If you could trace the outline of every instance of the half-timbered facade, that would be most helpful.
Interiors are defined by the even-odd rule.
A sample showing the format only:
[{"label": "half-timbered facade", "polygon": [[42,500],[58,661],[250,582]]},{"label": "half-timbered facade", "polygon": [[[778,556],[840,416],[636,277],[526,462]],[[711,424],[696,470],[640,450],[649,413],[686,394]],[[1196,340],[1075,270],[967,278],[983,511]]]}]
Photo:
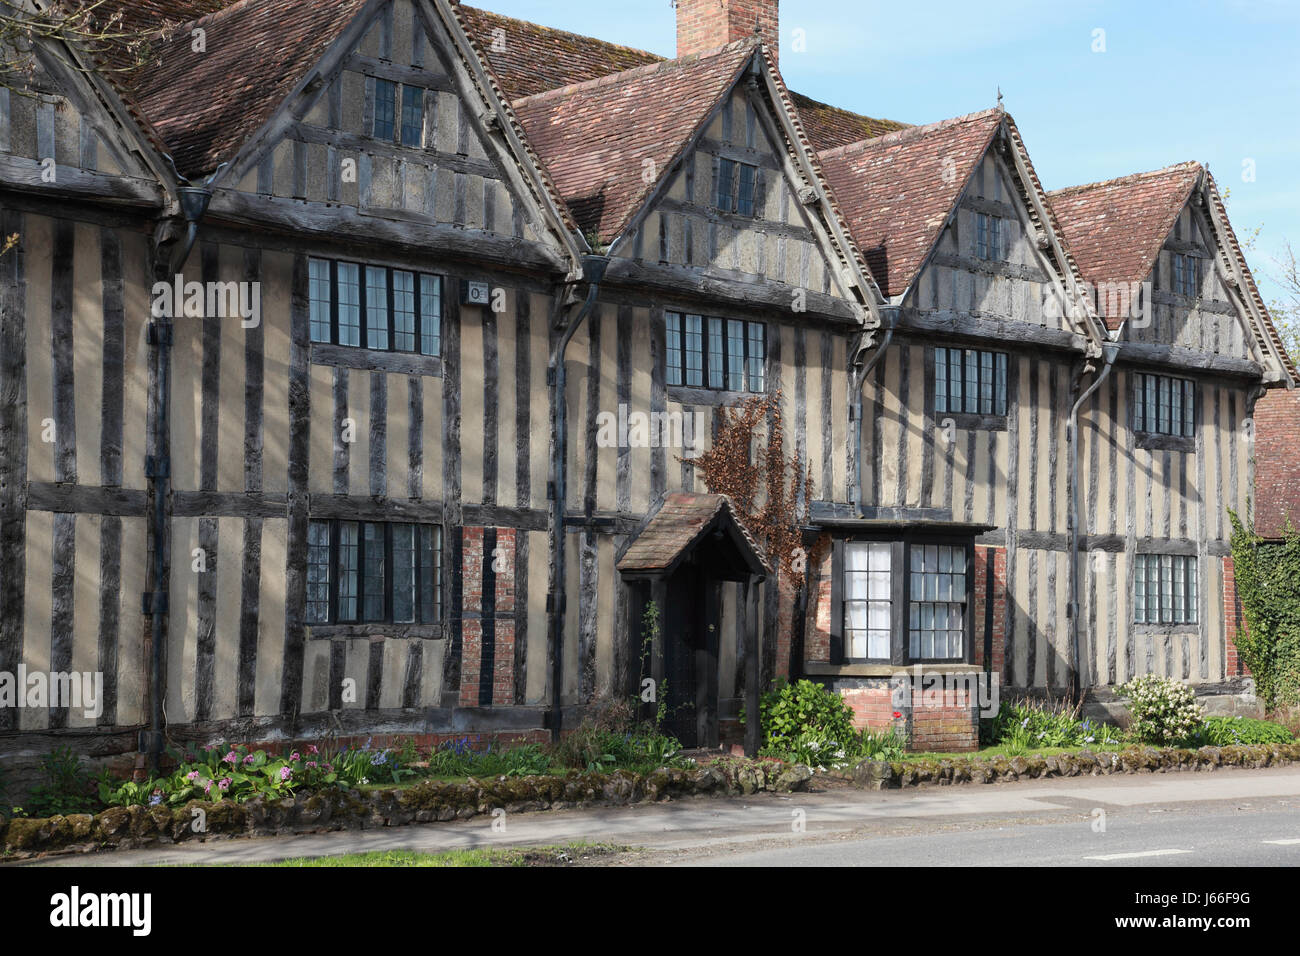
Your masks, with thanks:
[{"label": "half-timbered facade", "polygon": [[[70,705],[0,708],[0,751],[38,753],[65,739],[96,755],[148,750],[164,737],[261,741],[343,734],[560,733],[598,701],[632,693],[647,675],[665,686],[682,740],[710,745],[733,734],[742,698],[780,674],[808,674],[844,692],[866,723],[902,723],[916,744],[968,745],[969,733],[890,704],[889,676],[905,666],[986,672],[1023,691],[1099,690],[1139,672],[1171,673],[1211,690],[1228,680],[1223,601],[1227,514],[1251,494],[1251,450],[1239,433],[1262,389],[1292,379],[1207,171],[1194,166],[1046,195],[1011,117],[998,109],[916,128],[855,115],[789,92],[776,65],[776,2],[755,25],[679,3],[680,57],[668,60],[438,0],[160,1],[159,11],[182,22],[146,69],[124,78],[68,66],[76,51],[43,48],[33,89],[0,90],[0,215],[19,244],[0,261],[0,672],[102,672],[105,707],[93,717]],[[772,562],[692,466],[729,405],[780,391],[788,443],[811,475],[805,580],[778,580]],[[671,624],[646,639],[643,609],[653,600]],[[1124,288],[1123,310],[1096,291]]]}]

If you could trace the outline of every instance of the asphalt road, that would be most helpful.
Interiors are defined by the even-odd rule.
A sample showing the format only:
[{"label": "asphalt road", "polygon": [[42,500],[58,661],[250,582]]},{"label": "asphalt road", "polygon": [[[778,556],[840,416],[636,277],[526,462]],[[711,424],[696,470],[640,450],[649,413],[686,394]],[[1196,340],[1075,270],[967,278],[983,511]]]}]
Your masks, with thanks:
[{"label": "asphalt road", "polygon": [[190,843],[168,848],[49,858],[44,865],[68,866],[237,863],[393,849],[429,851],[488,846],[522,846],[587,841],[631,846],[635,851],[609,860],[610,865],[830,866],[886,865],[1211,866],[1300,865],[1300,767],[1066,779],[877,792],[846,789],[791,795],[762,794],[742,799],[698,799],[636,807],[521,814],[494,818],[366,831]]}]

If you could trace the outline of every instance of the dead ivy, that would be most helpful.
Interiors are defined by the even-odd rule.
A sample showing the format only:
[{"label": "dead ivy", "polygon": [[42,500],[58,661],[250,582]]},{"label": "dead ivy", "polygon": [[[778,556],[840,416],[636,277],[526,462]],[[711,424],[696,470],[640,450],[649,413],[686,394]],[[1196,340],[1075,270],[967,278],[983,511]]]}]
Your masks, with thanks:
[{"label": "dead ivy", "polygon": [[814,485],[805,463],[784,451],[785,433],[781,411],[781,391],[755,396],[735,406],[722,409],[722,421],[710,449],[691,461],[710,493],[727,495],[735,508],[739,518],[764,549],[772,565],[798,587],[806,558],[802,550],[801,529],[806,523]]}]

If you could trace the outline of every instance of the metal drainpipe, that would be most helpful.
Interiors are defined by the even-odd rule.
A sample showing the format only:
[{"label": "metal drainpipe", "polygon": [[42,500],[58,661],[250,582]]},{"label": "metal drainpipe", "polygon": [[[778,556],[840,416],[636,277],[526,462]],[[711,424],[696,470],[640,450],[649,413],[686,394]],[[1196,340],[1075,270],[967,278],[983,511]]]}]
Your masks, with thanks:
[{"label": "metal drainpipe", "polygon": [[867,378],[891,343],[898,321],[898,309],[887,309],[890,320],[881,343],[868,361],[854,378],[853,395],[854,435],[857,509],[860,516],[865,514],[865,493],[863,485],[862,439],[863,415],[862,389]]},{"label": "metal drainpipe", "polygon": [[[170,476],[169,434],[170,366],[168,351],[172,341],[172,317],[151,318],[150,339],[156,371],[158,399],[154,439],[154,457],[148,464],[153,483],[154,531],[154,589],[148,597],[151,622],[151,710],[148,749],[150,770],[159,772],[162,749],[163,708],[162,697],[164,692],[162,671],[163,649],[166,638],[164,620],[169,612],[165,557],[166,533],[166,501]],[[169,260],[169,281],[178,273],[188,258],[197,239],[199,219],[205,214],[213,192],[205,187],[178,187],[181,212],[187,225],[185,236]],[[177,303],[173,302],[173,312],[177,311]]]},{"label": "metal drainpipe", "polygon": [[1071,634],[1071,672],[1069,694],[1076,703],[1082,700],[1079,651],[1082,637],[1079,609],[1080,567],[1078,548],[1079,528],[1079,443],[1076,439],[1078,432],[1078,414],[1081,407],[1109,376],[1119,351],[1118,340],[1125,326],[1121,325],[1115,336],[1115,340],[1102,345],[1104,364],[1101,372],[1073,405],[1067,427],[1067,439],[1070,443],[1071,469],[1068,512],[1070,593],[1068,612]]},{"label": "metal drainpipe", "polygon": [[550,359],[548,372],[551,383],[556,432],[552,456],[552,471],[554,478],[552,509],[553,540],[552,544],[555,573],[555,589],[551,597],[551,617],[555,643],[552,673],[552,739],[559,742],[561,729],[563,666],[562,651],[566,596],[565,585],[565,509],[566,491],[565,470],[567,441],[566,424],[566,375],[564,358],[569,342],[593,308],[609,261],[608,256],[586,255],[582,257],[583,280],[588,284],[588,292],[579,312],[566,328]]}]

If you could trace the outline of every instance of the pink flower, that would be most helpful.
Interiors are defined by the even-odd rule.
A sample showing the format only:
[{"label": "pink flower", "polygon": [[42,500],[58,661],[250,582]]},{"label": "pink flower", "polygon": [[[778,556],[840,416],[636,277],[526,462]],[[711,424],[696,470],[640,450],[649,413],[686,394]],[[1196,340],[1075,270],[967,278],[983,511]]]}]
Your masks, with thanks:
[{"label": "pink flower", "polygon": [[231,778],[227,777],[221,779],[218,784],[219,788],[224,791],[228,789],[232,782]]},{"label": "pink flower", "polygon": [[235,765],[238,763],[239,758],[235,751],[233,750],[227,753],[223,759],[226,762]]},{"label": "pink flower", "polygon": [[318,754],[319,752],[317,746],[312,744],[308,746],[307,750],[309,754]]},{"label": "pink flower", "polygon": [[204,786],[205,793],[209,793],[211,789],[213,781],[211,779],[207,779]]},{"label": "pink flower", "polygon": [[253,763],[255,759],[255,757],[252,753],[244,757],[243,762],[246,765]]},{"label": "pink flower", "polygon": [[295,751],[291,754],[289,759],[293,762],[299,762],[300,758],[299,752]]},{"label": "pink flower", "polygon": [[186,774],[186,779],[192,782],[199,780],[199,773],[196,769]]},{"label": "pink flower", "polygon": [[292,775],[292,770],[286,766],[280,769],[280,777],[281,781],[288,781]]},{"label": "pink flower", "polygon": [[315,761],[308,761],[305,766],[309,769],[314,769],[318,767],[318,763]]}]

